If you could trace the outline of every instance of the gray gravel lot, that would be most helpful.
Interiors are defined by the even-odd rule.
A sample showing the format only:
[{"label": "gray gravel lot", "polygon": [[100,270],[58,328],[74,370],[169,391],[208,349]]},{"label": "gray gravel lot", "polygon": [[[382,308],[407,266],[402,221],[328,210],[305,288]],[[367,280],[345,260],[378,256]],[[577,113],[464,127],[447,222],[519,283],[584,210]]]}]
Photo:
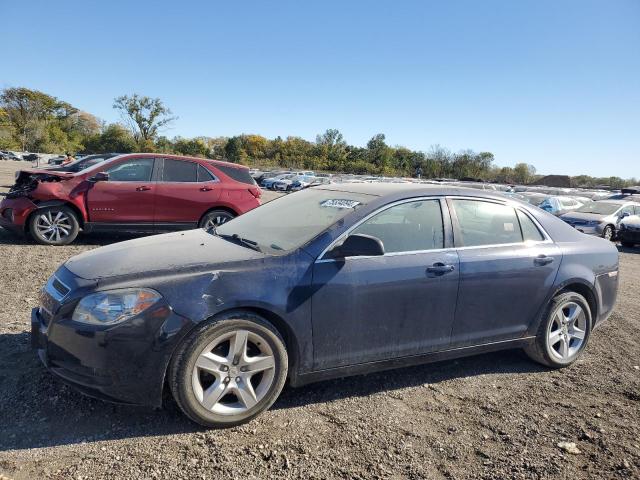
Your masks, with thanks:
[{"label": "gray gravel lot", "polygon": [[[528,361],[520,351],[504,352],[316,384],[298,389],[287,388],[272,409],[247,425],[229,430],[203,430],[183,417],[169,398],[161,411],[116,405],[86,398],[55,380],[37,361],[29,345],[29,314],[42,284],[59,264],[75,254],[130,237],[83,236],[70,247],[44,247],[12,236],[0,228],[0,478],[22,479],[167,478],[530,478],[640,478],[640,250],[621,250],[621,287],[616,314],[592,336],[586,354],[572,368],[552,372]],[[12,183],[16,162],[0,162],[0,186]],[[574,442],[578,450],[559,448],[561,442]]]}]

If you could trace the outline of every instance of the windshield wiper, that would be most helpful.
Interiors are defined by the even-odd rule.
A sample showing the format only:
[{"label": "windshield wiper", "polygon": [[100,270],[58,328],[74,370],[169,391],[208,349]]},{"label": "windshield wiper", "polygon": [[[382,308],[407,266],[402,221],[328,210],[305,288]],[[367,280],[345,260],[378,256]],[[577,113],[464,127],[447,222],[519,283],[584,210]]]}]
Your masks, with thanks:
[{"label": "windshield wiper", "polygon": [[260,252],[261,250],[257,242],[241,237],[235,233],[230,235],[228,234],[221,234],[217,232],[213,229],[212,233],[221,238],[228,240],[233,241],[238,244],[254,250]]}]

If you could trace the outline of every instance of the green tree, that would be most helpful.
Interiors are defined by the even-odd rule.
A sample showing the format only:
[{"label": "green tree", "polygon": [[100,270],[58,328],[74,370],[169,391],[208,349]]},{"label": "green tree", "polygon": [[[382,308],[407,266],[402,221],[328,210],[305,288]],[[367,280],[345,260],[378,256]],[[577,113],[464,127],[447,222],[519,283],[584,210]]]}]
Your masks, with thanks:
[{"label": "green tree", "polygon": [[120,124],[110,124],[100,133],[90,136],[85,143],[85,153],[130,153],[136,151],[136,141],[128,130]]},{"label": "green tree", "polygon": [[153,98],[134,94],[130,96],[126,95],[118,97],[114,100],[113,108],[119,110],[123,119],[130,130],[134,138],[143,149],[151,149],[151,143],[157,136],[160,129],[167,126],[177,119],[172,113],[170,109],[166,107],[160,98]]}]

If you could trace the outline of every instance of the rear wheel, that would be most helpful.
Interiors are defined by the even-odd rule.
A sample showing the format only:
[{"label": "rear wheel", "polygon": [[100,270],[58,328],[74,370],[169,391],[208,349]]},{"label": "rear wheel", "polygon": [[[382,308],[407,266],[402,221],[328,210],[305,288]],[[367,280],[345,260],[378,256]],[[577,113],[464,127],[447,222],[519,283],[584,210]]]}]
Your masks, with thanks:
[{"label": "rear wheel", "polygon": [[611,241],[613,238],[615,233],[614,229],[611,225],[607,225],[604,230],[602,236],[604,239],[609,240]]},{"label": "rear wheel", "polygon": [[208,230],[216,227],[223,224],[232,219],[235,218],[235,215],[227,211],[223,210],[212,210],[203,216],[199,223],[199,227]]},{"label": "rear wheel", "polygon": [[77,237],[79,230],[79,223],[76,214],[71,208],[64,206],[54,206],[41,209],[37,211],[30,217],[28,226],[29,232],[36,242],[46,245],[66,245],[72,242]]},{"label": "rear wheel", "polygon": [[250,312],[235,312],[221,318],[206,322],[192,333],[182,344],[171,363],[170,372],[170,384],[173,395],[179,407],[193,421],[207,427],[228,427],[238,425],[249,421],[273,404],[282,390],[287,376],[288,358],[284,341],[275,328],[263,318]]},{"label": "rear wheel", "polygon": [[538,330],[535,341],[532,345],[525,348],[525,352],[531,359],[551,368],[561,368],[569,365],[576,361],[586,346],[592,327],[592,320],[591,311],[588,303],[584,297],[574,292],[566,292],[557,295],[552,301],[547,310]]}]

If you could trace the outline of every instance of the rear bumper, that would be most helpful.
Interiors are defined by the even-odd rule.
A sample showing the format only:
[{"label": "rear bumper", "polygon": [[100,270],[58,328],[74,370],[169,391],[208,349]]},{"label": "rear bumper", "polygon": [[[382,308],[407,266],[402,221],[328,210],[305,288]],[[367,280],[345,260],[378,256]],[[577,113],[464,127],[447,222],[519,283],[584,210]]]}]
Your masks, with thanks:
[{"label": "rear bumper", "polygon": [[26,197],[19,197],[17,198],[4,198],[0,204],[0,226],[9,229],[19,231],[24,231],[28,217],[37,207],[31,200]]}]

